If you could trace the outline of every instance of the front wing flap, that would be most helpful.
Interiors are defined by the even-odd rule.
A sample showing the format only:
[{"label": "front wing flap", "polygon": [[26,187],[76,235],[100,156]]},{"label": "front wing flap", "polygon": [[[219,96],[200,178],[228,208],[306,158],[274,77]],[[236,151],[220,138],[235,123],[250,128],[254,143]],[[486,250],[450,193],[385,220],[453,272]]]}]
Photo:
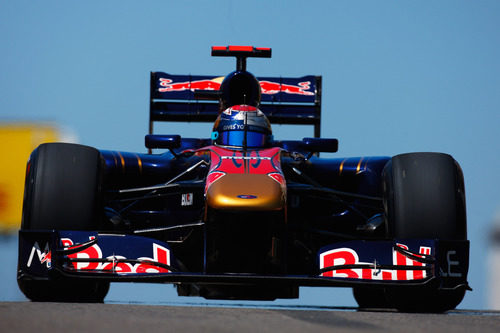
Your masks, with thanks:
[{"label": "front wing flap", "polygon": [[449,241],[425,239],[406,239],[402,240],[378,241],[352,241],[332,244],[319,250],[318,261],[320,276],[329,279],[342,279],[347,281],[380,282],[384,284],[398,284],[402,283],[415,284],[424,283],[432,279],[440,278],[440,288],[455,288],[462,285],[467,286],[466,278],[468,273],[469,251],[469,241]]},{"label": "front wing flap", "polygon": [[115,234],[102,234],[95,232],[69,231],[49,231],[45,232],[31,231],[19,231],[19,274],[35,278],[49,278],[53,271],[57,271],[70,274],[85,275],[94,274],[111,277],[116,276],[161,274],[168,274],[178,269],[170,263],[176,262],[167,243],[156,240],[139,236]]},{"label": "front wing flap", "polygon": [[335,243],[320,249],[317,258],[317,271],[306,275],[263,275],[226,273],[222,274],[207,274],[203,272],[186,272],[180,268],[168,244],[154,239],[138,236],[76,231],[19,231],[19,248],[18,279],[49,279],[56,275],[107,279],[111,281],[161,282],[178,283],[256,284],[287,283],[303,286],[328,286],[383,285],[422,285],[436,280],[440,288],[451,289],[463,286],[468,287],[467,282],[469,255],[469,241],[447,241],[427,239],[388,240],[372,241],[359,240]]}]

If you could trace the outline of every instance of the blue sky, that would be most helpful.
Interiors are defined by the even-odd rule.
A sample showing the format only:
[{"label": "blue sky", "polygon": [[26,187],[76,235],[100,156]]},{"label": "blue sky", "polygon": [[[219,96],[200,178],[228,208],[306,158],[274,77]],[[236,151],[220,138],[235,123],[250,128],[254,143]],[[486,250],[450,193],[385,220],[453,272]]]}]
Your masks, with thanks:
[{"label": "blue sky", "polygon": [[[233,59],[210,57],[210,46],[234,44],[273,47],[273,59],[248,59],[248,69],[258,76],[299,76],[310,74],[323,75],[323,136],[340,138],[339,156],[393,155],[413,151],[437,151],[449,153],[461,164],[465,175],[471,248],[470,284],[475,291],[468,294],[461,308],[486,308],[488,291],[485,260],[489,231],[495,214],[500,208],[500,146],[498,137],[500,120],[500,1],[258,1],[101,1],[12,1],[0,0],[0,121],[50,121],[76,132],[81,143],[104,149],[128,151],[145,151],[143,144],[148,118],[149,72],[154,70],[178,74],[225,74],[234,69]],[[160,128],[165,133],[209,137],[210,125],[166,124]],[[292,139],[312,135],[312,128],[275,126],[275,137]],[[307,299],[308,303],[328,304],[326,297],[336,298],[335,292]]]}]

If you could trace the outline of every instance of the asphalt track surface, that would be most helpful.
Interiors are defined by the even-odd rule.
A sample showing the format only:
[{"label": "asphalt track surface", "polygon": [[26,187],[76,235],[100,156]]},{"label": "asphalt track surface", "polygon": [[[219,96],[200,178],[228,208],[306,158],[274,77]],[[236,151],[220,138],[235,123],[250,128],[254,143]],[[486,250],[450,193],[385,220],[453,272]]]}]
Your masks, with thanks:
[{"label": "asphalt track surface", "polygon": [[337,308],[305,309],[188,306],[178,306],[122,304],[41,303],[23,302],[0,302],[0,332],[137,332],[270,332],[330,332],[334,331],[349,332],[500,332],[500,311],[473,311],[463,310],[453,311],[446,314],[411,314],[386,311],[358,311],[353,308]]}]

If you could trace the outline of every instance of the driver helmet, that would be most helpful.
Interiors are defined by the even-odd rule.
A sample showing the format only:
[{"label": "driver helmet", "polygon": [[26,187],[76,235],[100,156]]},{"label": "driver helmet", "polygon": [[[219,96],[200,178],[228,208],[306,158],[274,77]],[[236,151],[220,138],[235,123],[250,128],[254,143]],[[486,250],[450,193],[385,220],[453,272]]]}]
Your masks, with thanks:
[{"label": "driver helmet", "polygon": [[268,119],[263,112],[254,106],[246,105],[235,105],[224,110],[218,117],[213,127],[212,138],[214,144],[225,146],[248,148],[255,148],[266,147],[270,145],[272,141],[272,131],[270,123]]},{"label": "driver helmet", "polygon": [[254,75],[246,71],[235,71],[226,76],[222,82],[220,88],[220,101],[221,111],[234,105],[247,105],[257,107],[259,106],[261,99],[261,88],[259,82]]}]

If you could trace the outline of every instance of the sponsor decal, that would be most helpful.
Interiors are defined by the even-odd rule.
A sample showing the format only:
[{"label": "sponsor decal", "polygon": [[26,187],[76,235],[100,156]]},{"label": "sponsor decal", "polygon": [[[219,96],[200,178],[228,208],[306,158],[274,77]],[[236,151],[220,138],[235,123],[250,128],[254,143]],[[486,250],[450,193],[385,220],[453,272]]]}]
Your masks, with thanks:
[{"label": "sponsor decal", "polygon": [[237,197],[241,199],[255,199],[258,197],[254,195],[241,194],[243,195],[238,195]]},{"label": "sponsor decal", "polygon": [[[384,269],[376,268],[376,262],[361,262],[356,251],[350,248],[345,247],[327,251],[320,254],[320,269],[334,266],[349,265],[371,265],[375,268],[349,268],[335,269],[322,273],[321,276],[326,277],[359,279],[374,280],[392,280],[396,281],[421,280],[427,278],[427,272],[423,270]],[[427,264],[409,258],[395,249],[392,250],[393,265],[406,266],[418,266],[423,267]],[[431,255],[431,247],[420,246],[419,252],[422,256],[427,255]],[[408,250],[407,246],[403,244],[395,244],[404,250]]]},{"label": "sponsor decal", "polygon": [[278,173],[274,172],[276,173],[269,173],[268,176],[272,178],[272,179],[276,181],[280,184],[284,186],[286,182],[285,179],[284,175],[282,173]]},{"label": "sponsor decal", "polygon": [[[96,244],[75,253],[72,253],[66,256],[71,259],[91,259],[87,262],[84,260],[80,262],[71,262],[69,268],[80,271],[105,271],[113,273],[167,273],[171,272],[166,268],[158,265],[155,263],[170,265],[170,250],[153,242],[152,246],[153,254],[152,258],[148,257],[142,257],[132,260],[140,262],[134,263],[120,261],[128,258],[117,254],[103,258],[103,254],[101,248]],[[51,265],[51,253],[48,242],[45,246],[43,252],[37,242],[35,242],[27,263],[27,267],[30,267],[36,255],[41,264],[46,264],[48,269]],[[72,240],[68,238],[61,238],[61,243],[65,250],[77,249],[80,245],[75,246]],[[107,259],[107,262],[93,261],[96,259]],[[96,237],[90,237],[91,240]]]},{"label": "sponsor decal", "polygon": [[447,263],[445,268],[446,272],[441,269],[441,275],[444,277],[456,278],[460,278],[462,277],[462,273],[458,272],[456,272],[456,267],[460,267],[460,263],[457,259],[457,252],[454,250],[448,250],[446,254],[446,261]]},{"label": "sponsor decal", "polygon": [[[397,276],[396,280],[415,280],[424,279],[426,276],[426,271],[424,270],[407,271],[403,270],[397,270]],[[393,262],[395,265],[408,266],[424,266],[425,264],[411,259],[397,251],[393,250]],[[423,255],[430,255],[432,250],[428,247],[420,247],[419,253]],[[397,243],[396,245],[405,250],[409,249],[407,245]]]},{"label": "sponsor decal", "polygon": [[[153,242],[153,258],[145,257],[140,257],[135,260],[143,262],[137,263],[119,262],[118,259],[128,259],[120,255],[116,255],[105,257],[112,262],[72,262],[72,268],[77,270],[86,271],[96,270],[103,271],[107,271],[115,273],[169,273],[169,269],[153,264],[157,262],[161,264],[170,265],[170,251],[167,249]],[[90,259],[102,259],[103,257],[100,247],[96,244],[76,253],[68,255],[69,258]],[[73,241],[68,238],[62,238],[61,241],[65,250],[70,250],[78,246],[73,246]]]},{"label": "sponsor decal", "polygon": [[38,243],[39,242],[35,242],[33,246],[27,263],[27,267],[30,267],[33,261],[33,259],[35,255],[36,254],[41,264],[45,263],[47,268],[51,268],[51,252],[49,248],[49,244],[47,242],[45,245],[43,252],[42,252],[41,248]]},{"label": "sponsor decal", "polygon": [[232,130],[244,130],[244,124],[238,124],[234,123],[232,124],[224,125],[222,129],[223,131]]},{"label": "sponsor decal", "polygon": [[220,82],[216,81],[217,77],[213,80],[208,79],[204,80],[177,82],[174,83],[171,79],[163,78],[159,78],[160,86],[163,87],[158,89],[159,92],[166,92],[177,91],[192,90],[190,91],[199,90],[219,90],[220,86]]},{"label": "sponsor decal", "polygon": [[[173,82],[173,80],[168,78],[159,78],[159,86],[162,88],[158,88],[158,92],[169,92],[191,90],[191,91],[198,90],[219,90],[223,77],[217,77],[213,79],[209,79],[190,81]],[[273,95],[280,93],[309,96],[314,96],[314,91],[310,91],[311,87],[311,82],[309,81],[300,82],[296,85],[263,80],[259,82],[262,94]]]},{"label": "sponsor decal", "polygon": [[314,95],[314,92],[309,91],[311,82],[310,81],[300,82],[296,85],[291,85],[287,84],[268,81],[259,81],[261,88],[262,94],[276,94],[282,92],[289,94],[305,95],[312,96]]},{"label": "sponsor decal", "polygon": [[193,204],[193,193],[184,193],[186,194],[182,194],[181,199],[181,206],[192,206]]}]

